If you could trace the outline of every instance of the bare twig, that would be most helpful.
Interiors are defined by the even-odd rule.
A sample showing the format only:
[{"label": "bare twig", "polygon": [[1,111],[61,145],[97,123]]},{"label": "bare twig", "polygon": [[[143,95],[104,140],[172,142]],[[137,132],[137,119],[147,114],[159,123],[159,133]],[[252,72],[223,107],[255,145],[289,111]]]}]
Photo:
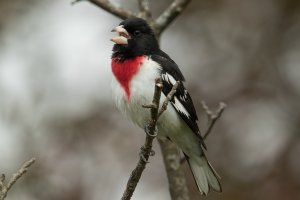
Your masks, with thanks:
[{"label": "bare twig", "polygon": [[142,105],[143,108],[150,108],[148,109],[153,108],[158,108],[156,107],[157,105],[152,104],[148,104],[146,105]]},{"label": "bare twig", "polygon": [[[152,143],[156,136],[157,135],[156,124],[159,117],[159,113],[163,113],[166,109],[167,108],[163,108],[159,109],[159,105],[163,84],[162,86],[162,81],[159,77],[155,82],[155,89],[153,99],[151,104],[147,106],[143,105],[144,108],[150,108],[151,118],[151,119],[147,127],[145,128],[146,136],[145,142],[143,146],[141,147],[140,158],[135,169],[133,170],[129,179],[127,183],[127,185],[122,197],[122,200],[127,200],[131,199],[132,196],[137,184],[139,181],[143,171],[145,168],[149,158],[153,153],[152,147]],[[172,89],[168,95],[169,97],[168,99],[172,99],[172,97],[175,93],[175,92],[178,85],[174,85]],[[165,101],[168,101],[167,98]]]},{"label": "bare twig", "polygon": [[74,0],[72,3],[73,6],[74,4],[82,1],[86,1],[90,2],[108,12],[122,19],[125,19],[129,17],[136,16],[134,13],[128,10],[123,8],[116,5],[115,5],[108,0]]},{"label": "bare twig", "polygon": [[3,174],[1,175],[0,180],[0,200],[4,200],[7,195],[8,192],[17,181],[26,173],[31,165],[34,164],[34,163],[36,159],[34,158],[33,158],[26,162],[25,162],[17,173],[13,174],[12,178],[11,178],[6,187],[4,182],[5,180],[5,175]]},{"label": "bare twig", "polygon": [[153,22],[152,20],[152,16],[151,12],[149,8],[149,1],[147,0],[137,0],[139,6],[140,12],[139,14],[133,13],[133,12],[121,7],[114,4],[111,1],[107,0],[75,0],[71,3],[74,4],[83,1],[88,1],[114,15],[122,19],[125,19],[133,16],[140,17],[144,18],[145,19],[153,26],[155,33],[159,36],[177,16],[181,14],[181,13],[184,9],[190,2],[190,0],[174,0],[158,18]]},{"label": "bare twig", "polygon": [[177,88],[179,84],[178,80],[174,85],[172,89],[166,97],[166,98],[163,103],[161,109],[159,110],[158,117],[162,116],[161,115],[167,108],[169,101],[171,101],[173,97],[176,92]]},{"label": "bare twig", "polygon": [[147,20],[148,21],[150,21],[152,17],[151,14],[149,7],[149,1],[147,0],[138,0],[138,4],[139,6],[140,12],[138,16]]},{"label": "bare twig", "polygon": [[208,120],[208,125],[206,131],[205,131],[203,136],[203,140],[205,140],[210,133],[212,129],[215,124],[215,123],[221,116],[223,112],[227,106],[224,102],[221,102],[220,101],[218,110],[215,112],[211,111],[205,102],[206,101],[202,101],[201,103],[204,110],[205,110]]},{"label": "bare twig", "polygon": [[190,2],[190,0],[174,0],[169,7],[167,7],[165,11],[156,19],[155,24],[156,30],[158,34],[159,34],[164,31],[175,18],[182,13],[182,12]]},{"label": "bare twig", "polygon": [[162,84],[160,79],[157,79],[155,83],[155,90],[153,99],[152,104],[146,107],[151,109],[151,119],[148,127],[148,131],[146,137],[144,145],[141,149],[140,158],[136,167],[132,172],[130,177],[127,183],[127,185],[122,197],[122,200],[127,200],[131,199],[132,196],[137,184],[148,161],[152,148],[152,142],[155,137],[155,128],[157,119],[157,115],[159,106],[159,102],[161,94],[162,88]]}]

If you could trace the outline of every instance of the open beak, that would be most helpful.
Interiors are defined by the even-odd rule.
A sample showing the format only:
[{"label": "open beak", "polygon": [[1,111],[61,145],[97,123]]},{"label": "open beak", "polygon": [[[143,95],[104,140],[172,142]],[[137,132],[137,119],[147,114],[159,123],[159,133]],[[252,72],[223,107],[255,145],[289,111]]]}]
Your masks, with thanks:
[{"label": "open beak", "polygon": [[116,27],[110,32],[117,32],[118,34],[118,36],[112,38],[111,41],[112,41],[117,44],[123,45],[128,44],[128,39],[130,38],[129,33],[125,30],[127,29],[124,29],[123,25],[121,25]]}]

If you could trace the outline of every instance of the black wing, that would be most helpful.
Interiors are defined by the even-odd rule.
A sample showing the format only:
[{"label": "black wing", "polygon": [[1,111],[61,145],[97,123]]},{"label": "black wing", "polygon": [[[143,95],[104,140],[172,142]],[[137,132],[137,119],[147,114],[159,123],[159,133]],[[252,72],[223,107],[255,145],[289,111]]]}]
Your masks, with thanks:
[{"label": "black wing", "polygon": [[162,68],[161,75],[163,83],[163,92],[166,96],[171,90],[176,81],[179,81],[179,86],[178,84],[177,90],[171,102],[172,105],[181,117],[186,123],[200,139],[202,143],[202,139],[197,123],[198,118],[191,98],[188,92],[185,88],[183,84],[184,78],[176,63],[166,54],[163,52],[161,52],[161,55],[152,55],[151,58],[155,61],[160,64]]}]

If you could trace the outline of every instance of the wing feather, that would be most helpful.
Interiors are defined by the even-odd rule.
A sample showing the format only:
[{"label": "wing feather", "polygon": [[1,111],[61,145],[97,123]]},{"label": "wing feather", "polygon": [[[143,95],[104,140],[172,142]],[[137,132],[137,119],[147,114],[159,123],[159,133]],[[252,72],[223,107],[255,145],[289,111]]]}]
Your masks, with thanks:
[{"label": "wing feather", "polygon": [[164,57],[161,55],[152,55],[151,58],[162,66],[161,75],[163,83],[163,92],[166,96],[170,92],[174,84],[179,80],[179,84],[172,100],[171,103],[177,112],[186,123],[201,140],[202,142],[202,137],[201,137],[197,122],[198,118],[194,106],[192,99],[186,88],[184,86],[183,82],[184,78],[178,67],[175,62],[168,57]]}]

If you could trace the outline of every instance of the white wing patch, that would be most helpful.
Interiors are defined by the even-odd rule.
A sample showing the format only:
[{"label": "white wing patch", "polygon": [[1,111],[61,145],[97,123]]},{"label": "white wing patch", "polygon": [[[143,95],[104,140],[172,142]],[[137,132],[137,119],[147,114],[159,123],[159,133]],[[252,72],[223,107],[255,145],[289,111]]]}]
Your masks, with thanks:
[{"label": "white wing patch", "polygon": [[186,101],[185,97],[181,96],[179,97],[182,101]]},{"label": "white wing patch", "polygon": [[183,101],[187,101],[187,97],[188,99],[187,95],[188,91],[185,89],[184,90],[184,95],[182,96],[181,94],[179,98]]},{"label": "white wing patch", "polygon": [[162,78],[166,81],[167,81],[173,85],[177,82],[176,81],[173,77],[174,76],[172,76],[168,73],[164,73],[163,75],[162,73]]},{"label": "white wing patch", "polygon": [[[174,102],[173,104],[177,111],[183,114],[187,117],[190,118],[190,114],[189,113],[186,109],[181,103],[176,96],[175,98],[174,96]],[[167,82],[171,84],[172,85],[173,85],[177,82],[176,81],[173,76],[168,73],[163,73],[162,75],[162,79]],[[185,90],[184,93],[184,95],[179,97],[181,100],[185,102],[187,97],[187,90]]]},{"label": "white wing patch", "polygon": [[186,109],[180,102],[177,98],[178,97],[174,97],[174,102],[173,104],[177,111],[180,112],[185,115],[186,115],[189,119],[190,115]]},{"label": "white wing patch", "polygon": [[184,92],[184,98],[187,98],[188,91],[185,89]]}]

